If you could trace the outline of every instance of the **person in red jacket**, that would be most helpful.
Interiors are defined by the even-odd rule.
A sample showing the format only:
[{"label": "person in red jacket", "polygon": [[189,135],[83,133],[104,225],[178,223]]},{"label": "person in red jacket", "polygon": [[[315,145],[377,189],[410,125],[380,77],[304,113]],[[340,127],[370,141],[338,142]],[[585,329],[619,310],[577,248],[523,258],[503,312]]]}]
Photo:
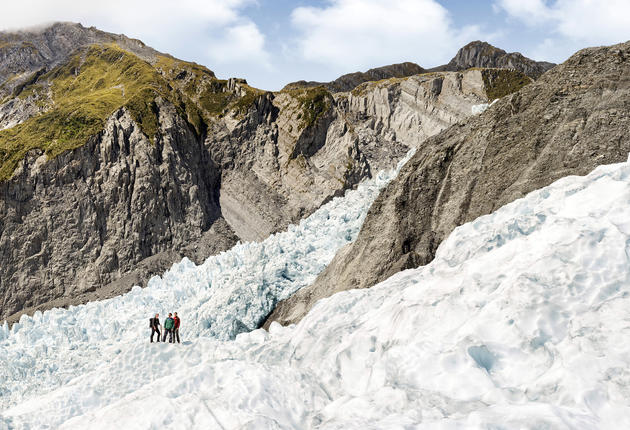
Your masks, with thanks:
[{"label": "person in red jacket", "polygon": [[178,341],[176,342],[179,343],[180,343],[179,329],[180,325],[180,320],[176,311],[174,314],[174,326],[173,330],[174,340]]}]

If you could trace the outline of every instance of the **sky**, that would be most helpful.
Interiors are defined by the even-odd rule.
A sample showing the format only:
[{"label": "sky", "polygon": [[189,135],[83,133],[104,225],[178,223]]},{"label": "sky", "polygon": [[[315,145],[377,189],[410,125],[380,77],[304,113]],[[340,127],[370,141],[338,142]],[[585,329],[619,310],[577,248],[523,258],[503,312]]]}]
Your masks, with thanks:
[{"label": "sky", "polygon": [[580,48],[618,43],[630,40],[630,0],[225,0],[117,0],[78,2],[74,0],[23,0],[4,5],[0,21],[0,30],[6,31],[42,25],[57,21],[70,21],[139,39],[156,49],[181,59],[205,65],[221,78],[244,77],[250,85],[267,90],[278,90],[288,83],[298,80],[330,81],[343,74],[409,60],[427,68],[447,63],[463,45],[474,40],[483,40],[509,52],[519,52],[535,60],[562,62]]}]

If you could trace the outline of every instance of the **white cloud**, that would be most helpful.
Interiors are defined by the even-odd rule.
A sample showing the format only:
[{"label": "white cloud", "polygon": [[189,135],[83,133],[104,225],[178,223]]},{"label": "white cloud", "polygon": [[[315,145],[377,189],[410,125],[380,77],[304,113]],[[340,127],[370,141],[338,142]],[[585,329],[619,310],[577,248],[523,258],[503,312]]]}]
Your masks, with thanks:
[{"label": "white cloud", "polygon": [[33,26],[59,21],[80,22],[85,25],[138,38],[154,48],[190,59],[210,60],[209,67],[213,70],[215,63],[221,63],[225,69],[230,69],[230,63],[242,67],[251,64],[269,63],[263,36],[254,22],[244,15],[243,8],[255,4],[257,0],[113,0],[105,1],[47,0],[21,0],[3,3],[0,18],[0,29],[8,30]]},{"label": "white cloud", "polygon": [[448,61],[463,44],[481,36],[479,27],[473,26],[458,29],[453,26],[447,10],[434,0],[329,0],[324,7],[300,7],[294,10],[291,18],[292,24],[299,34],[296,43],[299,53],[305,60],[342,67],[347,71],[371,66],[404,61],[415,61],[426,67]]},{"label": "white cloud", "polygon": [[239,63],[246,64],[255,61],[267,69],[271,67],[268,53],[264,50],[264,36],[253,22],[247,22],[240,25],[233,26],[227,29],[223,35],[215,40],[213,45],[209,47],[208,54],[212,61],[217,64],[234,63]]},{"label": "white cloud", "polygon": [[510,15],[519,19],[529,25],[536,25],[548,21],[550,18],[550,11],[543,0],[498,0],[495,4],[496,8],[505,10]]},{"label": "white cloud", "polygon": [[[572,41],[596,45],[623,42],[630,39],[630,1],[626,0],[558,0],[554,1],[532,0],[498,0],[496,5],[507,12],[511,16],[531,26],[551,26],[550,32],[568,40],[558,42],[568,44]],[[551,47],[552,42],[547,39],[546,44]]]},{"label": "white cloud", "polygon": [[132,30],[135,26],[144,33],[155,34],[168,32],[170,26],[182,27],[202,24],[227,25],[239,19],[238,9],[251,1],[245,0],[180,0],[176,2],[163,0],[111,0],[107,2],[77,2],[73,0],[23,0],[2,5],[3,12],[0,16],[0,29],[16,29],[53,21],[80,21],[86,23],[97,23],[103,26],[122,28]]}]

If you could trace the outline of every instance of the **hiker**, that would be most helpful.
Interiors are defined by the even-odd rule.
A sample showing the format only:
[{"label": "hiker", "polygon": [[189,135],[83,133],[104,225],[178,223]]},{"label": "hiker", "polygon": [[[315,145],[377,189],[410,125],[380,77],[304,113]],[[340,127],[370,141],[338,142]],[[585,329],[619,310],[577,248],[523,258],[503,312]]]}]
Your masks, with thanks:
[{"label": "hiker", "polygon": [[169,336],[169,343],[173,343],[173,331],[174,321],[172,317],[172,313],[169,313],[167,318],[165,319],[164,328],[164,332],[162,342],[166,342],[167,333]]},{"label": "hiker", "polygon": [[176,339],[177,343],[182,343],[180,342],[179,331],[180,323],[180,319],[176,311],[174,314],[174,323],[173,336],[174,340],[173,342],[174,344]]},{"label": "hiker", "polygon": [[160,337],[161,335],[159,327],[160,327],[159,316],[160,315],[156,313],[154,318],[150,318],[151,337],[150,338],[151,343],[153,343],[153,339],[154,333],[157,333],[157,342],[160,342]]}]

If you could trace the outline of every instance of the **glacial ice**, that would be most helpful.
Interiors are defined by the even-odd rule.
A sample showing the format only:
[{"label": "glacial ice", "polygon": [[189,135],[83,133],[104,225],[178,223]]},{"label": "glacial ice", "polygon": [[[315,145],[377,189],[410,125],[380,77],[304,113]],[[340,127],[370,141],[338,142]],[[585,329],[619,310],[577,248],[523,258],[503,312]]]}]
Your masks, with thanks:
[{"label": "glacial ice", "polygon": [[[285,328],[273,323],[269,332],[259,330],[221,336],[202,325],[187,333],[183,345],[149,344],[145,319],[154,307],[184,309],[179,285],[200,282],[187,262],[176,266],[161,281],[117,299],[64,310],[55,310],[24,319],[0,344],[0,400],[5,402],[0,414],[0,428],[50,428],[73,429],[125,428],[312,429],[423,429],[504,428],[630,429],[630,162],[600,167],[585,177],[567,177],[457,229],[439,247],[435,260],[427,266],[402,272],[372,288],[342,292],[320,301],[299,324]],[[199,300],[190,292],[188,313],[213,299],[201,293]],[[72,376],[56,382],[56,366],[75,368]],[[115,329],[108,327],[105,320],[120,309],[124,318]],[[235,256],[223,261],[222,270],[235,270]],[[244,305],[232,309],[245,316],[250,308]],[[229,332],[231,323],[214,321]],[[14,386],[14,380],[25,384],[21,391]],[[37,386],[35,379],[42,378],[48,385]],[[241,317],[246,325],[257,318]],[[320,233],[320,224],[309,225]]]},{"label": "glacial ice", "polygon": [[471,106],[471,113],[474,115],[478,115],[484,112],[491,106],[500,99],[496,99],[489,103],[485,103],[477,104]]},{"label": "glacial ice", "polygon": [[330,261],[338,249],[356,238],[368,209],[380,191],[396,174],[414,152],[410,151],[395,169],[379,173],[342,197],[335,198],[297,225],[289,226],[288,231],[273,235],[262,242],[238,244],[230,250],[209,258],[199,267],[185,258],[160,277],[152,278],[145,289],[136,286],[125,295],[80,306],[34,313],[33,317],[23,316],[12,328],[10,334],[6,322],[0,333],[0,408],[22,401],[27,394],[42,393],[63,385],[79,373],[95,367],[102,362],[103,350],[128,342],[144,342],[149,318],[159,311],[162,322],[168,312],[176,311],[184,321],[180,333],[186,340],[203,336],[226,340],[231,339],[239,333],[256,329],[279,301],[289,296],[298,289],[311,283]]}]

